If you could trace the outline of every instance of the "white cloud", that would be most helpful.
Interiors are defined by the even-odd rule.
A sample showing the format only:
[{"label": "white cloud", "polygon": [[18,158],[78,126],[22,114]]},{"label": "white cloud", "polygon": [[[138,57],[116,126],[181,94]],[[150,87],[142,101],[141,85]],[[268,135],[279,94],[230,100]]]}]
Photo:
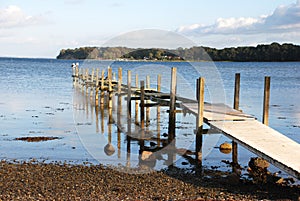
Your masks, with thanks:
[{"label": "white cloud", "polygon": [[7,28],[21,27],[26,26],[35,25],[40,23],[44,20],[42,16],[32,16],[27,14],[22,11],[22,9],[16,6],[12,5],[11,5],[6,8],[2,9],[0,9],[0,29]]},{"label": "white cloud", "polygon": [[235,18],[218,18],[214,24],[205,26],[200,24],[196,24],[187,26],[183,26],[177,29],[177,32],[181,33],[188,36],[192,36],[212,34],[249,34],[272,33],[279,33],[283,32],[299,30],[300,28],[300,0],[295,3],[290,5],[286,5],[278,6],[272,14],[268,15],[261,16],[256,18],[245,17]]}]

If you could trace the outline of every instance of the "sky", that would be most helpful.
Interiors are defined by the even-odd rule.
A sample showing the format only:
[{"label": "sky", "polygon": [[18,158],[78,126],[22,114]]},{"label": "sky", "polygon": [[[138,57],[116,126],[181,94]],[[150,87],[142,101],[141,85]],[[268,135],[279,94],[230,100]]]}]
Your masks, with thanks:
[{"label": "sky", "polygon": [[[197,46],[206,46],[218,48],[244,46],[255,46],[259,44],[268,44],[274,42],[300,44],[300,0],[200,0],[166,0],[162,1],[154,0],[82,0],[0,0],[0,57],[55,58],[61,49],[73,48],[85,46],[108,46],[109,42],[125,34],[134,33],[130,35],[136,40],[146,40],[136,37],[136,33],[143,33],[147,30],[158,30],[171,32],[187,39]],[[182,46],[177,39],[168,38],[171,44],[170,48]],[[147,34],[147,38],[155,36],[152,32]],[[152,43],[153,47],[160,43]]]}]

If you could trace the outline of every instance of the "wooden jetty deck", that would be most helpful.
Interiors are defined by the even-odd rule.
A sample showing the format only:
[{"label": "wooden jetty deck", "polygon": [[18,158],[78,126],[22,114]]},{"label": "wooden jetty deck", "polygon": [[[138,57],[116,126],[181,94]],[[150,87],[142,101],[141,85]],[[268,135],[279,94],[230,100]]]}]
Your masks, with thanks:
[{"label": "wooden jetty deck", "polygon": [[[252,117],[237,110],[235,110],[225,105],[218,105],[204,104],[204,121],[214,129],[218,130],[229,138],[248,149],[252,152],[265,159],[279,168],[299,179],[300,177],[300,144],[294,141],[275,130],[263,124]],[[187,103],[189,104],[182,103],[182,107],[192,113],[198,116],[198,104],[192,103]]]},{"label": "wooden jetty deck", "polygon": [[[79,72],[78,65],[73,71],[74,83],[81,83],[82,87],[85,86],[87,91],[88,87],[95,89],[95,102],[98,103],[98,91],[107,91],[110,98],[115,90],[120,94],[127,94],[127,105],[130,109],[132,100],[140,101],[141,121],[141,128],[144,129],[144,107],[150,107],[158,104],[169,105],[169,137],[175,137],[175,121],[177,112],[176,108],[180,108],[184,112],[192,113],[197,117],[196,136],[196,153],[201,152],[203,128],[203,123],[208,124],[212,130],[222,133],[233,141],[233,150],[232,152],[233,164],[237,164],[237,144],[239,144],[296,178],[300,180],[300,144],[294,141],[268,126],[268,114],[270,86],[270,78],[266,76],[265,81],[264,108],[263,115],[263,123],[257,121],[253,116],[246,114],[239,110],[239,74],[236,74],[234,104],[233,108],[221,103],[218,104],[204,103],[204,78],[197,79],[197,94],[198,100],[192,100],[182,97],[176,96],[176,70],[174,67],[171,72],[171,80],[170,93],[161,93],[160,88],[161,81],[158,77],[158,89],[150,89],[150,84],[148,84],[146,90],[142,80],[140,87],[137,87],[138,83],[136,80],[136,87],[131,87],[131,72],[128,71],[127,85],[122,83],[122,72],[119,68],[119,77],[118,81],[112,79],[112,69],[108,68],[108,79],[104,79],[104,74],[103,70],[99,81],[98,69],[95,77],[93,72],[90,76],[87,70]],[[145,100],[150,100],[156,102],[155,104],[144,103]],[[100,104],[104,103],[100,98]],[[131,132],[129,126],[127,132]],[[129,111],[129,118],[132,116]]]}]

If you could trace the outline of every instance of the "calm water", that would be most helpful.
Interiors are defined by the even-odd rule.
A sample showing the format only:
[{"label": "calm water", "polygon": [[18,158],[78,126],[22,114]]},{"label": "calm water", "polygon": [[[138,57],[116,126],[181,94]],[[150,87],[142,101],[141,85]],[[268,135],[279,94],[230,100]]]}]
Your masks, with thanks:
[{"label": "calm water", "polygon": [[[108,116],[107,110],[96,112],[91,101],[72,85],[72,73],[71,64],[77,61],[63,61],[51,59],[30,59],[0,58],[0,159],[8,159],[27,160],[32,158],[48,161],[71,161],[78,162],[87,161],[115,165],[139,166],[138,142],[131,142],[131,154],[127,155],[127,144],[125,134],[127,125],[125,113],[121,118],[122,132],[118,134],[116,124],[108,124],[107,120]],[[133,62],[88,61],[79,61],[81,67],[106,69],[108,65],[112,66],[115,73],[118,67],[123,67],[123,82],[126,83],[127,70],[131,69],[133,77],[133,83],[135,83],[135,74],[139,74],[139,79],[145,80],[145,75],[150,75],[151,87],[154,88],[156,84],[156,76],[159,72],[162,76],[162,90],[168,92],[170,84],[170,67],[177,67],[178,75],[178,81],[177,92],[182,96],[194,98],[195,94],[195,79],[200,76],[204,76],[207,82],[205,100],[211,102],[224,102],[231,106],[232,102],[235,73],[241,73],[241,83],[240,108],[245,112],[253,115],[261,121],[262,109],[264,76],[271,76],[271,101],[269,125],[290,138],[300,143],[300,62],[278,63],[260,63],[250,62],[246,63],[220,62],[214,64],[203,62],[199,63]],[[204,145],[204,152],[205,158],[203,164],[207,167],[216,166],[223,170],[231,169],[220,160],[231,160],[231,155],[220,153],[217,147],[225,141],[230,142],[226,137],[219,135],[205,136]],[[195,146],[193,133],[195,118],[191,115],[178,114],[177,119],[177,134],[176,147],[193,150]],[[151,108],[151,113],[149,130],[157,133],[158,125],[160,134],[167,132],[167,108],[161,107],[161,120],[156,123],[156,108]],[[58,140],[39,142],[26,142],[13,140],[16,138],[28,136],[50,136],[59,137]],[[239,146],[239,161],[245,167],[249,159],[253,154]],[[183,163],[189,160],[176,155],[174,161],[175,166],[184,167],[191,167]],[[157,161],[153,168],[160,169],[166,166],[166,157],[162,152],[161,159]],[[116,151],[111,155],[105,154],[104,149],[109,140]],[[125,99],[122,106],[125,107]]]}]

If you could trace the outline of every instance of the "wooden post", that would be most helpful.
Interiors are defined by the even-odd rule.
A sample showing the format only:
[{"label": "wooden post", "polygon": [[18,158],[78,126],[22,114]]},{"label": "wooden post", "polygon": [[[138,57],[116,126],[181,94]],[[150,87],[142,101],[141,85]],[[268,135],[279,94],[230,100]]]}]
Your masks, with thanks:
[{"label": "wooden post", "polygon": [[[158,105],[157,108],[157,146],[160,147],[160,114],[161,110],[160,109],[160,105]],[[161,76],[160,73],[157,77],[157,92],[161,92]]]},{"label": "wooden post", "polygon": [[86,72],[84,73],[86,73],[85,78],[86,92],[86,95],[88,95],[88,82],[89,74],[89,70],[90,69],[86,68]]},{"label": "wooden post", "polygon": [[233,108],[237,110],[239,110],[239,105],[240,89],[240,73],[236,73],[235,76],[235,82],[234,97],[234,101]]},{"label": "wooden post", "polygon": [[270,79],[272,79],[268,76],[265,77],[264,88],[264,94],[263,111],[263,118],[262,120],[263,124],[267,125],[268,127],[269,121],[269,110],[270,94]]},{"label": "wooden post", "polygon": [[[234,98],[233,109],[238,110],[239,110],[239,106],[240,90],[240,73],[236,73],[235,76],[235,83],[234,94]],[[234,141],[232,141],[232,163],[233,161],[232,170],[233,172],[237,172],[236,169],[236,168],[238,165],[238,146],[236,142]]]},{"label": "wooden post", "polygon": [[108,86],[109,84],[108,91],[109,99],[108,108],[112,108],[112,96],[113,92],[112,87],[112,69],[110,66],[108,69]]},{"label": "wooden post", "polygon": [[[138,100],[135,100],[135,123],[137,126],[139,122],[138,119],[138,110],[139,104]],[[138,85],[138,74],[136,74],[135,79],[135,86],[138,90],[139,83]]]},{"label": "wooden post", "polygon": [[161,92],[161,76],[162,75],[158,74],[157,79],[157,92]]},{"label": "wooden post", "polygon": [[95,86],[95,106],[98,107],[99,103],[98,98],[99,100],[99,69],[98,67],[96,71]]},{"label": "wooden post", "polygon": [[120,96],[121,95],[122,87],[122,68],[118,68],[118,95]]},{"label": "wooden post", "polygon": [[176,73],[177,69],[173,67],[171,71],[171,76],[170,93],[170,98],[169,113],[169,117],[168,138],[169,144],[175,137],[175,130],[176,124],[175,126],[176,118],[176,112],[175,114],[176,105],[175,107],[176,101]]},{"label": "wooden post", "polygon": [[145,119],[144,121],[145,117],[145,104],[144,106],[145,102],[144,103],[145,95],[145,86],[144,81],[141,81],[140,84],[141,93],[141,97],[139,98],[141,98],[140,102],[141,100],[140,110],[141,114],[140,115],[140,125],[141,129],[140,133],[141,135],[141,139],[139,141],[140,148],[139,153],[139,155],[140,153],[141,155],[144,150],[144,137]]},{"label": "wooden post", "polygon": [[[150,107],[146,107],[146,126],[147,128],[150,124]],[[150,75],[146,76],[146,87],[149,91],[150,87],[150,76],[148,76]],[[149,103],[148,99],[147,101],[146,99],[146,103]]]},{"label": "wooden post", "polygon": [[140,125],[142,130],[143,130],[145,125],[144,126],[145,121],[144,123],[145,116],[144,118],[145,115],[144,112],[145,114],[144,101],[145,96],[144,92],[145,94],[144,88],[145,90],[144,81],[141,81],[140,84],[141,93],[141,97],[139,98],[141,98],[140,102],[141,100],[140,105]]},{"label": "wooden post", "polygon": [[[198,87],[197,85],[198,92],[197,90],[198,98],[198,111],[196,127],[197,131],[196,136],[196,159],[200,161],[202,161],[202,145],[203,141],[202,137],[203,131],[203,122],[204,104],[204,93],[205,79],[201,77],[200,77],[197,82]],[[201,164],[202,166],[202,163]]]},{"label": "wooden post", "polygon": [[103,70],[102,69],[101,76],[101,82],[100,91],[101,89],[100,98],[100,105],[104,105],[104,75],[105,71]]},{"label": "wooden post", "polygon": [[128,126],[127,130],[127,132],[128,134],[126,135],[130,135],[131,133],[131,72],[129,69],[127,72],[127,84],[128,88],[127,97],[127,128]]}]

